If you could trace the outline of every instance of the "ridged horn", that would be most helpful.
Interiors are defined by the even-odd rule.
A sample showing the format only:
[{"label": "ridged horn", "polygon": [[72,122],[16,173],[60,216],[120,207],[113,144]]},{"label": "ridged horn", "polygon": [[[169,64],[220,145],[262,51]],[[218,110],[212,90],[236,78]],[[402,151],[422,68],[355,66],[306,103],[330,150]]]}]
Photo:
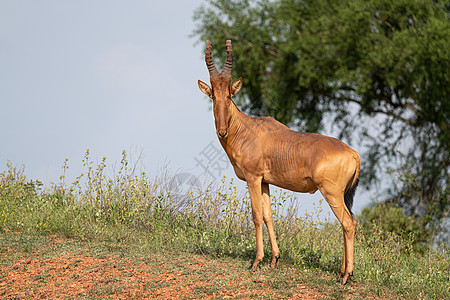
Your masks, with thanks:
[{"label": "ridged horn", "polygon": [[210,79],[214,79],[215,77],[219,76],[219,73],[212,60],[211,52],[212,48],[212,45],[210,41],[207,41],[207,44],[205,54],[205,61],[210,74]]},{"label": "ridged horn", "polygon": [[222,76],[226,78],[231,78],[231,73],[233,61],[233,53],[232,49],[231,40],[227,40],[226,42],[227,54],[227,59],[224,67],[221,73]]}]

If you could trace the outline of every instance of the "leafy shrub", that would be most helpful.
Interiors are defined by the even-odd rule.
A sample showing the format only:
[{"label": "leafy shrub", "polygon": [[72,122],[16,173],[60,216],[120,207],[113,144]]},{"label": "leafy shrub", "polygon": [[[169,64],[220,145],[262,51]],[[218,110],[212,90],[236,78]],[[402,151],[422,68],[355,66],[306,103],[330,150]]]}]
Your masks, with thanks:
[{"label": "leafy shrub", "polygon": [[366,236],[378,235],[380,231],[393,233],[405,240],[411,240],[415,248],[415,250],[425,252],[428,239],[430,233],[425,224],[420,219],[409,216],[406,215],[404,209],[398,207],[393,203],[377,203],[375,204],[364,208],[361,213],[357,218],[358,222],[362,229],[362,233]]},{"label": "leafy shrub", "polygon": [[[255,253],[255,237],[248,192],[240,193],[231,179],[223,178],[219,186],[210,185],[204,190],[192,191],[186,199],[173,199],[163,180],[149,178],[143,171],[135,175],[136,168],[128,166],[127,157],[124,151],[119,171],[112,178],[105,174],[106,158],[94,167],[87,150],[84,160],[86,172],[82,174],[70,185],[65,184],[65,173],[68,168],[66,160],[59,183],[46,187],[36,181],[27,181],[23,168],[15,168],[9,162],[6,170],[0,174],[0,231],[25,231],[38,234],[56,234],[83,239],[96,239],[114,248],[136,244],[140,247],[158,249],[175,249],[218,256],[229,256],[251,261]],[[372,208],[366,208],[359,217],[355,245],[355,280],[372,286],[381,291],[389,291],[411,298],[445,298],[450,288],[448,253],[445,249],[439,252],[423,247],[419,253],[415,246],[420,235],[420,225],[416,224],[399,209],[386,203]],[[337,275],[341,263],[343,247],[342,230],[340,224],[330,222],[329,218],[320,221],[321,202],[312,213],[299,216],[295,194],[275,190],[271,198],[275,228],[283,261],[306,270],[319,270]],[[264,231],[265,257],[271,257],[267,234]]]}]

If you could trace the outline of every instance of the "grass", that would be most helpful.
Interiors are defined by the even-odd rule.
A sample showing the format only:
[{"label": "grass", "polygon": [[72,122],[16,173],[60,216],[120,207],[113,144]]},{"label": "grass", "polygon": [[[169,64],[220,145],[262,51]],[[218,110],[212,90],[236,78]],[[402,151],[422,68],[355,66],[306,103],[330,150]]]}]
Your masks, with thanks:
[{"label": "grass", "polygon": [[[86,171],[70,184],[65,183],[65,174],[68,168],[67,160],[63,166],[63,172],[58,183],[45,187],[38,181],[27,181],[23,168],[17,168],[8,162],[7,169],[0,174],[0,252],[3,264],[13,260],[6,250],[11,248],[22,254],[31,255],[37,251],[44,257],[46,251],[53,255],[59,250],[50,246],[45,252],[41,248],[44,239],[54,235],[62,237],[82,253],[88,244],[100,256],[136,257],[142,260],[155,255],[161,259],[171,261],[160,268],[155,266],[154,272],[181,272],[183,276],[195,276],[208,283],[193,289],[198,297],[217,293],[228,288],[226,282],[211,282],[211,277],[230,276],[236,274],[253,279],[245,282],[249,296],[258,289],[270,288],[283,297],[291,297],[301,283],[327,297],[335,299],[345,297],[350,293],[355,297],[370,297],[420,299],[443,299],[450,293],[448,252],[444,250],[437,252],[430,249],[424,253],[415,252],[412,240],[405,240],[398,236],[375,226],[372,235],[358,227],[355,248],[355,274],[350,285],[343,287],[336,284],[334,280],[340,267],[342,255],[342,232],[339,224],[319,220],[320,209],[300,217],[296,209],[296,203],[291,194],[282,192],[272,197],[275,227],[282,255],[281,266],[278,270],[270,271],[263,265],[261,274],[243,273],[242,267],[249,265],[255,253],[254,227],[251,218],[250,200],[246,194],[239,194],[232,180],[223,179],[219,186],[210,186],[200,191],[192,191],[186,199],[176,200],[171,196],[165,180],[151,179],[143,172],[138,173],[134,167],[129,165],[125,151],[118,172],[109,178],[106,173],[106,158],[94,166],[87,151],[83,161]],[[198,255],[220,263],[226,261],[228,267],[216,267],[222,263],[202,267],[199,275],[187,266],[196,263],[192,260],[175,258]],[[89,299],[108,294],[122,292],[125,287],[113,284],[105,286],[98,286],[84,296]],[[36,284],[47,279],[49,274],[37,274]],[[270,247],[265,236],[265,256],[270,258]],[[158,254],[163,252],[171,254],[163,258]]]}]

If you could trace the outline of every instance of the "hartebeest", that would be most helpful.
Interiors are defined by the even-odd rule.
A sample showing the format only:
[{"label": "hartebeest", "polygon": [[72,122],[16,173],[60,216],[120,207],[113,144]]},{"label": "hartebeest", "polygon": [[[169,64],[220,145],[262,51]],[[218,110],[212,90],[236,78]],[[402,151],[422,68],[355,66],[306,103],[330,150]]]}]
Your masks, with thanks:
[{"label": "hartebeest", "polygon": [[231,99],[242,88],[242,77],[232,84],[231,75],[233,56],[231,41],[226,41],[227,55],[226,64],[220,74],[211,59],[211,42],[207,41],[205,60],[210,76],[211,88],[205,83],[198,80],[199,89],[213,100],[213,110],[217,135],[231,163],[238,178],[247,182],[251,200],[252,214],[256,232],[256,257],[250,268],[255,269],[263,259],[264,253],[263,248],[262,221],[267,226],[272,252],[271,268],[277,266],[280,253],[274,232],[269,192],[269,184],[297,192],[314,193],[319,190],[330,206],[333,212],[342,225],[344,236],[344,249],[343,260],[338,280],[344,285],[353,271],[353,251],[356,222],[351,211],[355,191],[357,186],[360,167],[360,157],[358,153],[337,139],[313,133],[302,133],[294,131],[270,117],[250,117],[239,110]]}]

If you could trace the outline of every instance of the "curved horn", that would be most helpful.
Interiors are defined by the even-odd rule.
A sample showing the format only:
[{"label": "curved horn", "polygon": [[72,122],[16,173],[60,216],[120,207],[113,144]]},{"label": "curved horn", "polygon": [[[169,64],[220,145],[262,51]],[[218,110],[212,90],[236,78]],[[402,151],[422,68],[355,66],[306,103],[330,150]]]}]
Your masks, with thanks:
[{"label": "curved horn", "polygon": [[212,60],[211,53],[212,45],[210,41],[207,41],[207,44],[205,54],[205,61],[210,74],[210,79],[214,79],[215,77],[219,76],[219,73]]},{"label": "curved horn", "polygon": [[231,78],[231,73],[233,61],[233,53],[232,49],[231,40],[227,40],[226,42],[227,54],[227,59],[224,67],[221,73],[222,76],[226,78]]}]

